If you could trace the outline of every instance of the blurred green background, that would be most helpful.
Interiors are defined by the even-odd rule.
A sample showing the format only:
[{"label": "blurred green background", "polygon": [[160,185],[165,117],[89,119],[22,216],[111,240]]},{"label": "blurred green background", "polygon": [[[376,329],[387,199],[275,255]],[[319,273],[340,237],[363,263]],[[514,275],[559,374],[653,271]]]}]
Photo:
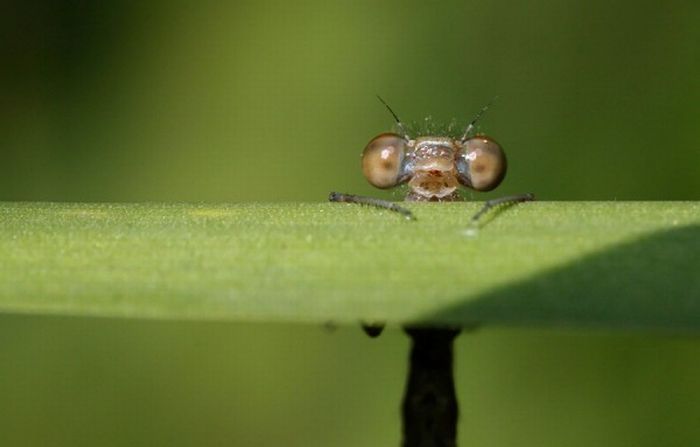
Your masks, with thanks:
[{"label": "blurred green background", "polygon": [[[371,137],[392,127],[392,119],[373,96],[379,92],[406,122],[432,115],[433,119],[469,119],[496,94],[500,97],[480,126],[503,144],[510,161],[510,173],[498,191],[477,198],[532,190],[542,200],[698,200],[700,188],[700,87],[700,3],[693,1],[628,1],[334,2],[313,1],[155,2],[7,1],[0,10],[0,200],[115,201],[322,201],[331,189],[390,197],[392,192],[374,192],[361,176],[358,155]],[[356,328],[326,329],[299,325],[135,321],[1,315],[0,321],[0,432],[6,445],[102,445],[387,446],[399,443],[398,405],[402,391],[408,342],[398,329],[371,341]],[[691,445],[700,442],[700,343],[695,338],[658,335],[488,329],[460,337],[457,343],[457,387],[462,406],[460,445],[496,446]]]}]

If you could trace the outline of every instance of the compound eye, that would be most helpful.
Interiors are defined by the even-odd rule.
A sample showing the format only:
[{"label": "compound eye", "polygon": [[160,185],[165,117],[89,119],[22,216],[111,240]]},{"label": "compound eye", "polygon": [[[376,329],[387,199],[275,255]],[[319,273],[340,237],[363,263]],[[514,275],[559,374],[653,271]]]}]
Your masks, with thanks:
[{"label": "compound eye", "polygon": [[401,174],[406,145],[406,140],[397,134],[389,133],[384,133],[372,139],[364,149],[362,157],[362,167],[363,173],[369,183],[378,188],[390,188],[397,185],[400,181]]},{"label": "compound eye", "polygon": [[457,154],[457,158],[456,162],[459,181],[465,186],[480,191],[489,191],[497,187],[505,177],[507,166],[505,155],[498,143],[486,136],[476,136],[466,140]]}]

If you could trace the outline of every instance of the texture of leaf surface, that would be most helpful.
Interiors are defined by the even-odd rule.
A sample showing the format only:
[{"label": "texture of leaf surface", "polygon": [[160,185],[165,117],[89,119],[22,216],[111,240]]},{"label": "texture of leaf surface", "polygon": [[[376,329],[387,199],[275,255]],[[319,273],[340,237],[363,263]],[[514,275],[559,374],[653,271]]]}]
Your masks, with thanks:
[{"label": "texture of leaf surface", "polygon": [[700,330],[700,203],[694,202],[535,202],[522,204],[488,215],[477,232],[469,228],[469,219],[480,203],[408,204],[418,221],[408,222],[395,213],[347,204],[309,203],[211,205],[185,204],[114,204],[0,203],[0,310],[7,312],[50,313],[135,317],[353,323],[363,320],[442,325],[501,324],[594,326],[598,327]]}]

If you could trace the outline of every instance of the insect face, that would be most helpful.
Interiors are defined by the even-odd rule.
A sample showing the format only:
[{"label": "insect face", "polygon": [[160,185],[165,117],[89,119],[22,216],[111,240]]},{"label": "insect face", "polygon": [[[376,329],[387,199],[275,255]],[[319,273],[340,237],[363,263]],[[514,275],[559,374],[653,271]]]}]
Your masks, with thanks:
[{"label": "insect face", "polygon": [[407,170],[410,175],[409,186],[411,190],[411,196],[418,200],[449,200],[456,191],[459,185],[456,167],[455,158],[458,148],[453,139],[441,137],[420,137],[412,142],[412,150],[406,158],[407,162]]},{"label": "insect face", "polygon": [[497,187],[505,176],[507,165],[505,156],[499,144],[489,137],[483,136],[475,136],[464,140],[435,136],[425,136],[409,140],[397,134],[383,133],[371,140],[363,151],[362,162],[363,172],[368,181],[375,187],[386,189],[407,182],[410,189],[408,199],[423,201],[446,201],[458,199],[457,190],[460,185],[479,191],[488,191]]}]

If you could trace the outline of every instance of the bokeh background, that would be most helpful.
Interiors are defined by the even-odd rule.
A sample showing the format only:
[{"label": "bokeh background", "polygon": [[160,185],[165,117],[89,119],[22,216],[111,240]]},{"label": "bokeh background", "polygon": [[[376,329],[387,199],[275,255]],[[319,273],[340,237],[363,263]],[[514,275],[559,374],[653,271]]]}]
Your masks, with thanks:
[{"label": "bokeh background", "polygon": [[[504,146],[510,161],[510,173],[495,195],[532,191],[542,200],[697,200],[700,196],[700,26],[700,3],[690,0],[653,1],[547,0],[332,2],[318,1],[147,2],[55,0],[31,1],[6,0],[0,8],[0,200],[105,201],[323,201],[332,190],[392,197],[390,192],[374,192],[361,177],[358,156],[369,138],[392,127],[392,119],[373,95],[381,94],[404,120],[470,118],[495,96],[499,97],[480,126]],[[300,325],[138,321],[5,315],[0,317],[0,428],[4,445],[82,445],[395,446],[399,441],[398,407],[403,385],[408,342],[398,329],[371,341],[356,328],[327,329]],[[486,328],[457,340],[457,391],[462,402],[461,445],[488,446],[692,445],[700,442],[700,341],[688,336]]]}]

